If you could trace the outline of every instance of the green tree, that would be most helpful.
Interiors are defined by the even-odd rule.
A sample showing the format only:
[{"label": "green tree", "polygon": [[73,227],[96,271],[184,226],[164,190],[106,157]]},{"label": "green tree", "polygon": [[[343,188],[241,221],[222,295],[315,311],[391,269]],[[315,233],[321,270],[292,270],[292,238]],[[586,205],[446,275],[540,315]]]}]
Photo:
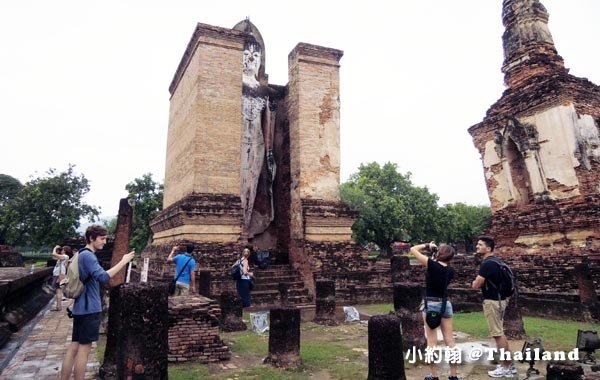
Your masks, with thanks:
[{"label": "green tree", "polygon": [[10,244],[31,245],[36,248],[46,245],[53,245],[75,235],[81,219],[86,218],[93,222],[98,215],[98,209],[83,202],[83,198],[90,188],[89,183],[83,174],[78,175],[73,171],[74,166],[70,164],[67,170],[59,173],[54,169],[49,169],[45,176],[32,179],[25,184],[18,193],[3,208],[3,215],[6,242]]},{"label": "green tree", "polygon": [[385,254],[390,255],[392,251],[391,243],[401,240],[408,241],[424,241],[434,236],[436,231],[437,201],[437,195],[430,193],[428,189],[415,186],[411,181],[411,173],[402,174],[398,172],[397,165],[389,162],[381,166],[377,162],[366,164],[361,164],[357,173],[353,174],[349,180],[340,186],[341,197],[351,208],[359,212],[359,217],[352,229],[357,242],[363,244],[370,242],[376,243]]},{"label": "green tree", "polygon": [[7,217],[8,213],[8,205],[19,193],[23,187],[23,186],[19,180],[11,176],[3,174],[0,174],[0,244],[5,244],[8,225],[9,225]]},{"label": "green tree", "polygon": [[469,205],[462,203],[456,203],[454,204],[447,204],[440,208],[438,223],[438,240],[452,243],[463,243],[469,253],[473,250],[473,243],[476,237],[480,235],[490,226],[492,215],[490,207],[481,205],[477,206]]},{"label": "green tree", "polygon": [[109,235],[114,235],[116,231],[117,219],[116,217],[113,217],[107,220],[106,219],[102,220],[102,223],[107,230]]},{"label": "green tree", "polygon": [[163,185],[156,182],[152,179],[152,174],[147,173],[126,185],[126,189],[129,193],[129,197],[133,202],[134,215],[133,218],[132,235],[130,244],[131,248],[136,250],[136,252],[141,252],[147,245],[150,241],[152,234],[149,224],[162,209],[163,195]]}]

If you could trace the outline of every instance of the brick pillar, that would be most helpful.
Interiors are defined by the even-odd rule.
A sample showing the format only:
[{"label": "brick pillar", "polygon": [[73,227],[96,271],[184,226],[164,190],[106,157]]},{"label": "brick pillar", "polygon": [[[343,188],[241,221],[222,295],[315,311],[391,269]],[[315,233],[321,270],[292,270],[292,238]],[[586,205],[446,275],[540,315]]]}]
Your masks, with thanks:
[{"label": "brick pillar", "polygon": [[212,298],[210,296],[211,278],[211,274],[210,270],[201,270],[199,271],[198,282],[198,290],[199,294],[208,298]]},{"label": "brick pillar", "polygon": [[[524,339],[526,335],[520,307],[518,305],[518,290],[509,300],[504,316],[504,331],[507,338],[517,340]],[[518,270],[513,270],[515,285],[518,289]]]},{"label": "brick pillar", "polygon": [[406,282],[408,280],[410,272],[410,260],[407,256],[401,255],[395,255],[390,258],[391,269],[392,283],[402,282]]},{"label": "brick pillar", "polygon": [[269,352],[268,356],[263,361],[276,367],[291,368],[296,368],[301,365],[300,352],[300,310],[294,307],[287,308],[276,308],[270,310]]},{"label": "brick pillar", "polygon": [[586,261],[575,265],[575,273],[577,280],[579,294],[583,312],[583,321],[589,322],[600,321],[600,302],[598,302],[598,297],[596,293],[593,280],[589,266]]},{"label": "brick pillar", "polygon": [[246,330],[247,326],[242,319],[243,314],[242,301],[235,292],[230,291],[226,291],[221,294],[220,299],[221,314],[220,323],[221,328],[226,332],[241,331]]},{"label": "brick pillar", "polygon": [[351,232],[352,221],[335,218],[335,223],[330,223],[329,218],[307,217],[302,203],[309,199],[333,202],[340,202],[339,188],[340,180],[340,139],[339,62],[344,52],[338,50],[304,43],[300,43],[288,54],[288,93],[287,97],[289,128],[289,151],[290,173],[294,180],[290,190],[290,244],[289,259],[305,279],[305,285],[311,294],[315,293],[311,258],[313,254],[305,245],[305,240],[317,242],[331,241],[331,237],[335,236],[336,241],[351,241]]},{"label": "brick pillar", "polygon": [[422,312],[418,310],[422,300],[422,287],[416,284],[400,283],[394,283],[394,309],[397,316],[401,319],[402,326],[404,350],[410,350],[413,346],[423,350],[426,346],[426,340],[424,334],[424,325]]},{"label": "brick pillar", "polygon": [[[121,260],[123,256],[129,252],[130,237],[132,229],[133,208],[129,204],[127,198],[120,199],[117,221],[114,244],[111,261],[111,268]],[[126,274],[126,267],[110,279],[110,286],[113,287],[118,285],[124,283]]]},{"label": "brick pillar", "polygon": [[109,320],[105,360],[100,372],[103,379],[168,379],[167,365],[168,361],[168,297],[166,284],[159,282],[122,284],[111,291],[111,314]]},{"label": "brick pillar", "polygon": [[406,380],[403,357],[403,347],[402,327],[400,318],[394,315],[380,315],[371,317],[368,322],[368,339],[369,359],[368,380]]},{"label": "brick pillar", "polygon": [[316,305],[314,322],[319,324],[331,326],[339,325],[335,318],[336,305],[335,294],[335,282],[332,280],[316,280]]}]

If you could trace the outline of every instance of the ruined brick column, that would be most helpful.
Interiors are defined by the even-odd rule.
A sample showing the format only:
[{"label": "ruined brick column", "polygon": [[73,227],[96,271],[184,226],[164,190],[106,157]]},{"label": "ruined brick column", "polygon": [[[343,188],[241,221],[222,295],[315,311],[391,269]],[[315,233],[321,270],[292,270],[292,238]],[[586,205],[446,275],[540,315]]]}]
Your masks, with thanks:
[{"label": "ruined brick column", "polygon": [[[568,293],[576,285],[574,276],[565,276],[565,258],[577,259],[595,254],[600,246],[600,232],[597,215],[600,209],[600,197],[597,189],[600,178],[600,152],[597,148],[600,141],[600,88],[588,80],[570,74],[556,48],[548,23],[550,15],[541,0],[503,0],[502,11],[504,61],[502,67],[506,88],[501,97],[487,111],[484,120],[468,129],[480,154],[492,212],[492,224],[486,233],[494,237],[496,246],[495,255],[509,260],[513,268],[517,265],[525,268],[538,261],[563,277],[555,282]],[[539,272],[521,280],[533,283],[541,283],[543,275]],[[548,313],[558,312],[561,307],[558,303],[548,303]]]},{"label": "ruined brick column", "polygon": [[424,349],[426,346],[426,340],[424,334],[424,324],[421,311],[418,310],[422,300],[422,286],[415,284],[410,284],[394,283],[394,309],[397,316],[401,319],[402,326],[404,350],[410,350],[413,346],[419,349]]},{"label": "ruined brick column", "polygon": [[332,280],[316,280],[316,305],[314,322],[319,324],[331,326],[339,325],[335,318],[336,303],[335,296],[335,282]]},{"label": "ruined brick column", "polygon": [[201,270],[199,271],[198,280],[198,290],[199,294],[205,297],[210,298],[211,278],[211,271],[209,270]]},{"label": "ruined brick column", "polygon": [[247,325],[242,320],[243,313],[242,302],[235,292],[230,291],[226,291],[221,294],[220,301],[221,312],[220,325],[224,332],[242,331],[247,329]]},{"label": "ruined brick column", "polygon": [[263,361],[276,367],[291,368],[296,368],[301,365],[300,352],[300,310],[293,307],[287,308],[276,308],[270,310],[269,352],[268,356]]},{"label": "ruined brick column", "polygon": [[585,262],[575,265],[575,273],[579,291],[580,301],[582,305],[583,315],[583,320],[589,322],[600,321],[600,304],[598,301],[598,297],[596,293],[594,284],[589,265]]},{"label": "ruined brick column", "polygon": [[113,289],[111,293],[111,315],[109,322],[105,359],[100,371],[101,379],[168,379],[167,365],[168,355],[168,316],[167,289],[164,283],[156,282],[123,284]]},{"label": "ruined brick column", "polygon": [[407,281],[409,277],[410,271],[410,260],[407,256],[403,255],[395,255],[390,258],[391,269],[392,283],[403,282]]},{"label": "ruined brick column", "polygon": [[[507,338],[517,340],[524,339],[526,335],[521,311],[518,305],[519,294],[516,292],[509,300],[504,316],[504,331]],[[518,271],[513,270],[515,285],[518,289]]]},{"label": "ruined brick column", "polygon": [[[132,227],[133,210],[126,197],[120,200],[116,227],[114,244],[111,261],[111,268],[121,260],[123,256],[129,252],[129,246]],[[110,286],[113,287],[123,283],[125,281],[126,269],[120,271],[110,279]]]},{"label": "ruined brick column", "polygon": [[400,318],[394,315],[381,315],[371,317],[368,322],[368,337],[369,361],[368,380],[405,380],[406,376],[404,370],[402,324]]}]

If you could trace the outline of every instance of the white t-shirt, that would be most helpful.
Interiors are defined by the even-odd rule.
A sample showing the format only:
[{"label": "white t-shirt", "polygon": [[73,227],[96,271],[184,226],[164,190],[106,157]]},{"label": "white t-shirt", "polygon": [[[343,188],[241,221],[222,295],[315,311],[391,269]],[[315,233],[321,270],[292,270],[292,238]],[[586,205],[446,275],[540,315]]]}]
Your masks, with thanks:
[{"label": "white t-shirt", "polygon": [[57,261],[54,268],[53,272],[53,276],[67,275],[66,274],[66,266],[69,259],[67,255],[64,255],[65,258],[58,260]]}]

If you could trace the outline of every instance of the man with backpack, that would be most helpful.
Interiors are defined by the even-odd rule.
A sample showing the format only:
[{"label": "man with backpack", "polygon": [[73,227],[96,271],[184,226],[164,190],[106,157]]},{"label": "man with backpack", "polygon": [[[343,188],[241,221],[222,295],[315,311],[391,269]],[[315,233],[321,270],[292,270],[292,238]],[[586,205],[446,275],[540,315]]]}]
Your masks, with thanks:
[{"label": "man with backpack", "polygon": [[[512,273],[508,267],[504,262],[494,255],[495,242],[490,236],[479,236],[476,248],[477,254],[482,256],[482,262],[480,266],[478,274],[472,284],[472,289],[481,289],[483,298],[483,310],[488,326],[490,334],[494,339],[498,353],[502,351],[509,353],[509,346],[507,338],[504,334],[503,323],[504,312],[508,303],[508,298],[514,291],[514,284],[512,281]],[[492,371],[488,371],[488,375],[495,378],[504,377],[511,377],[518,372],[510,360],[505,360]]]},{"label": "man with backpack", "polygon": [[61,380],[70,380],[72,372],[75,380],[83,380],[90,350],[93,342],[98,340],[102,309],[100,295],[100,283],[105,284],[132,260],[135,253],[132,251],[127,254],[114,266],[107,271],[101,267],[95,253],[103,248],[106,243],[108,233],[104,227],[97,225],[92,225],[87,228],[85,233],[86,245],[78,254],[77,266],[79,271],[79,276],[77,280],[82,282],[84,286],[83,291],[75,300],[72,312],[74,318],[73,323],[72,340],[67,350],[62,364],[61,375]]},{"label": "man with backpack", "polygon": [[174,246],[167,258],[167,263],[175,263],[175,273],[174,277],[175,281],[175,291],[174,295],[189,295],[190,287],[193,294],[196,293],[195,273],[196,269],[196,262],[191,255],[194,250],[194,245],[188,244],[186,247],[186,251],[173,256],[178,249],[178,246]]}]

